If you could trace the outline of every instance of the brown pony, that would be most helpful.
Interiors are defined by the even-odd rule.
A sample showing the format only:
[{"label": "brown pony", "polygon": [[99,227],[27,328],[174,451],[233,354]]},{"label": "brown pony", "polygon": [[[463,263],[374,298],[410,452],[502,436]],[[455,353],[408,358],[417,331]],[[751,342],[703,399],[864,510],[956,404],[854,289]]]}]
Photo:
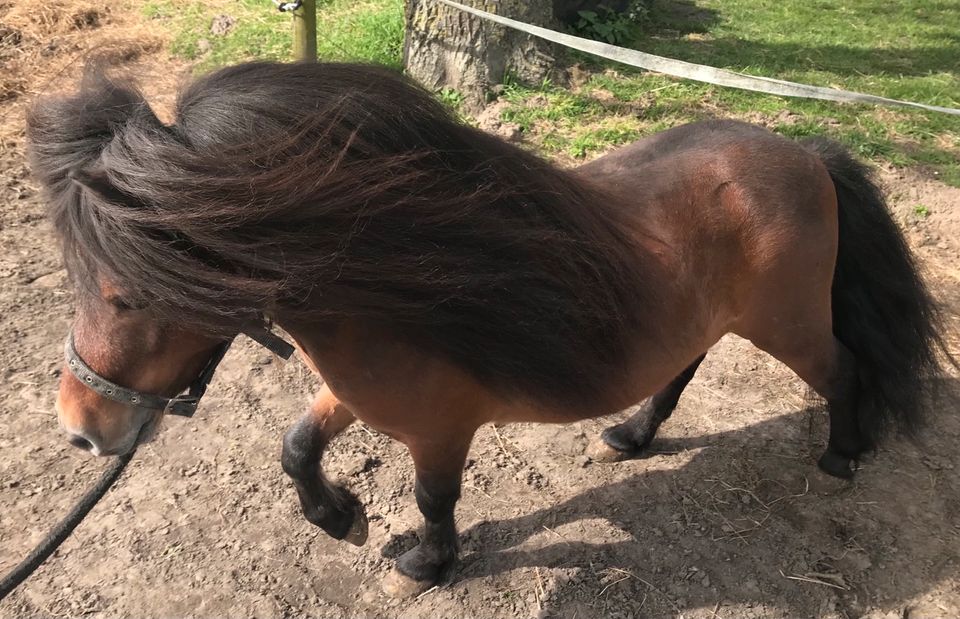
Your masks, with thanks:
[{"label": "brown pony", "polygon": [[890,429],[917,429],[942,348],[937,310],[869,172],[837,145],[818,138],[798,144],[742,122],[712,121],[674,128],[569,171],[453,119],[430,95],[393,71],[359,65],[250,63],[219,70],[191,84],[178,98],[175,124],[163,125],[133,86],[94,74],[75,95],[42,99],[28,117],[33,169],[44,186],[71,276],[81,294],[69,359],[106,381],[64,371],[58,400],[59,420],[73,442],[97,454],[123,454],[150,434],[162,412],[109,394],[124,388],[167,398],[182,391],[244,326],[271,319],[294,338],[306,362],[326,381],[311,409],[284,437],[282,464],[296,485],[306,518],[336,538],[364,544],[367,522],[355,496],[324,478],[320,456],[333,438],[357,418],[407,445],[416,466],[416,499],[427,524],[420,545],[401,557],[384,587],[398,596],[421,591],[442,579],[454,563],[458,547],[454,516],[462,469],[474,433],[484,422],[567,422],[615,413],[649,397],[632,419],[607,429],[589,452],[595,460],[616,461],[641,453],[673,409],[708,349],[726,333],[740,334],[790,367],[829,404],[830,437],[819,467],[831,475],[851,477],[851,463]]}]

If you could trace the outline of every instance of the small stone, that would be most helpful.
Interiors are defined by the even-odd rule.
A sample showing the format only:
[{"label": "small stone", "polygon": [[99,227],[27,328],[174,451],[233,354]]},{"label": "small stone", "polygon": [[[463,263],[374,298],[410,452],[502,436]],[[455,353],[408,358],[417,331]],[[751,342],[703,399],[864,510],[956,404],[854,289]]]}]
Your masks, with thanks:
[{"label": "small stone", "polygon": [[870,558],[866,553],[856,552],[851,552],[845,557],[844,562],[850,566],[852,572],[862,572],[872,568],[872,562]]},{"label": "small stone", "polygon": [[231,15],[221,14],[213,18],[210,29],[211,34],[218,36],[223,36],[229,33],[237,23],[237,19]]},{"label": "small stone", "polygon": [[953,463],[948,459],[944,457],[935,455],[926,455],[922,458],[922,462],[929,468],[936,471],[947,470],[952,470],[954,467]]},{"label": "small stone", "polygon": [[522,138],[522,129],[520,125],[513,123],[503,123],[495,129],[495,133],[508,142],[519,142]]},{"label": "small stone", "polygon": [[59,270],[38,277],[32,281],[32,285],[43,288],[52,289],[61,287],[65,284],[66,278],[65,271]]},{"label": "small stone", "polygon": [[344,469],[345,476],[352,477],[357,476],[370,469],[375,465],[375,459],[368,456],[361,455],[351,459]]}]

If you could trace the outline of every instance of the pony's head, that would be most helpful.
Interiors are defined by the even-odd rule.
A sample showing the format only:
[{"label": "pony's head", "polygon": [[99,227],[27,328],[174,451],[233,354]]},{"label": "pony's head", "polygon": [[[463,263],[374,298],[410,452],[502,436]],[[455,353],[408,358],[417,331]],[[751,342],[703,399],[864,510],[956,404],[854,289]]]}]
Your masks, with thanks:
[{"label": "pony's head", "polygon": [[123,256],[112,253],[119,246],[110,235],[125,234],[129,227],[115,216],[122,211],[135,212],[127,197],[113,187],[100,162],[102,151],[117,131],[128,125],[151,126],[158,130],[163,127],[137,92],[99,76],[90,76],[77,96],[45,100],[32,109],[28,122],[33,170],[47,191],[51,217],[63,245],[65,259],[77,296],[75,323],[68,337],[65,362],[56,405],[59,421],[71,443],[96,455],[122,454],[153,435],[163,411],[156,403],[179,394],[191,384],[202,372],[224,340],[223,333],[210,336],[152,312],[148,281],[140,289],[129,291],[117,285],[111,269],[115,264],[139,259],[134,255]]},{"label": "pony's head", "polygon": [[124,299],[123,293],[104,280],[96,292],[82,291],[77,308],[75,322],[65,345],[65,362],[56,404],[59,422],[70,443],[99,456],[124,454],[139,443],[151,439],[164,412],[181,410],[189,416],[196,405],[196,393],[180,398],[176,396],[197,383],[201,394],[224,350],[227,342],[152,317],[148,308],[134,305]]}]

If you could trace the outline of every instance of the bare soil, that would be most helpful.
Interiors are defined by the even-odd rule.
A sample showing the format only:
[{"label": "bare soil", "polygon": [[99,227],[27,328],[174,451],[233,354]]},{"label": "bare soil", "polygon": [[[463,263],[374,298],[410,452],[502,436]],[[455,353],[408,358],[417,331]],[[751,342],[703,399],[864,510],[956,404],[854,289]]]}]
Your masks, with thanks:
[{"label": "bare soil", "polygon": [[[458,512],[462,561],[452,581],[409,602],[382,595],[379,584],[395,557],[416,543],[420,519],[412,494],[412,466],[400,445],[358,424],[333,445],[325,466],[361,497],[370,519],[370,540],[360,549],[330,540],[301,517],[293,488],[279,467],[280,436],[301,413],[317,383],[300,362],[281,364],[248,341],[237,342],[194,420],[170,419],[157,441],[142,448],[127,473],[55,556],[0,606],[1,617],[345,616],[360,617],[724,617],[917,618],[960,617],[960,409],[948,396],[960,393],[956,373],[944,379],[938,415],[918,442],[892,441],[866,461],[852,484],[825,477],[814,466],[826,438],[825,415],[789,370],[732,336],[716,345],[647,458],[614,465],[589,464],[581,450],[612,419],[561,426],[521,424],[481,430],[474,445]],[[106,465],[63,442],[52,405],[73,304],[57,250],[23,157],[23,108],[33,94],[68,85],[92,51],[108,51],[109,61],[135,71],[161,105],[169,101],[184,67],[162,53],[162,39],[123,5],[85,4],[75,0],[0,3],[0,372],[0,573],[14,566],[66,511]],[[947,310],[953,351],[960,350],[960,192],[916,171],[882,170],[891,201]]]}]

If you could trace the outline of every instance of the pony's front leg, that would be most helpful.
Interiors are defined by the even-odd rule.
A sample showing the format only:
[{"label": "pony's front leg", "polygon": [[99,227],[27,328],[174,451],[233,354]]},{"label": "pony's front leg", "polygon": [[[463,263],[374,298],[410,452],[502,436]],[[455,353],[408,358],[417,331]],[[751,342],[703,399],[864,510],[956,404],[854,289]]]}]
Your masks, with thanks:
[{"label": "pony's front leg", "polygon": [[361,546],[366,542],[368,531],[367,520],[360,502],[349,491],[328,481],[322,469],[321,460],[325,448],[334,437],[356,420],[354,416],[325,386],[317,395],[309,410],[284,436],[281,462],[284,470],[292,479],[296,488],[304,515],[308,521],[321,528],[333,538]]},{"label": "pony's front leg", "polygon": [[404,598],[420,594],[444,579],[455,565],[459,547],[454,517],[455,505],[460,496],[461,478],[473,431],[464,431],[461,435],[436,437],[426,440],[418,438],[399,437],[408,446],[416,468],[415,498],[425,521],[424,532],[419,545],[400,556],[394,569],[384,580],[383,590],[396,598]]},{"label": "pony's front leg", "polygon": [[647,448],[654,438],[659,426],[671,415],[678,403],[682,393],[695,374],[706,354],[699,357],[665,387],[638,407],[633,415],[623,423],[609,427],[603,431],[602,435],[587,446],[586,455],[596,462],[618,462],[638,456]]}]

